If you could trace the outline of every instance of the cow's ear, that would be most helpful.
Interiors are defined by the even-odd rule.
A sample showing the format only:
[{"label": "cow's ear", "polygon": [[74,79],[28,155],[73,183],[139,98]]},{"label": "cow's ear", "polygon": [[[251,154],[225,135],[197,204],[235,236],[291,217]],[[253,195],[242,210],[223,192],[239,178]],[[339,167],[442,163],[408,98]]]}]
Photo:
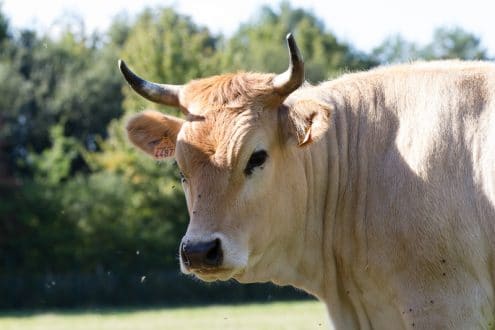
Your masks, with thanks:
[{"label": "cow's ear", "polygon": [[324,135],[328,128],[332,111],[328,105],[311,100],[300,100],[294,102],[289,105],[282,105],[280,109],[283,134],[287,141],[295,143],[300,147],[306,146],[318,140]]},{"label": "cow's ear", "polygon": [[127,132],[129,139],[133,144],[146,153],[156,159],[164,159],[174,156],[177,138],[177,136],[184,122],[184,120],[171,116],[165,115],[157,111],[148,110],[137,114],[130,118],[126,126]]}]

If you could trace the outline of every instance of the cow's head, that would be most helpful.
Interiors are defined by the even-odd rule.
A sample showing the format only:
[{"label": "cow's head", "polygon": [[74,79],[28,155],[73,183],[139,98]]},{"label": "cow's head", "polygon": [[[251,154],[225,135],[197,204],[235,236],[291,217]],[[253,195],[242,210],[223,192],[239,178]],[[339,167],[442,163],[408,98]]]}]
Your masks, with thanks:
[{"label": "cow's head", "polygon": [[204,280],[225,280],[233,277],[242,282],[271,280],[265,270],[282,271],[291,258],[298,256],[297,234],[304,230],[302,221],[307,205],[307,189],[303,159],[298,153],[304,153],[303,145],[307,145],[323,131],[326,121],[309,100],[289,104],[285,99],[304,82],[304,71],[302,59],[292,36],[287,36],[291,63],[288,70],[281,74],[235,73],[195,80],[183,86],[158,84],[145,81],[130,71],[123,62],[119,61],[120,69],[132,88],[145,98],[160,103],[179,107],[185,115],[185,120],[153,111],[145,111],[132,117],[127,124],[128,138],[139,148],[157,159],[175,157],[180,170],[191,222],[179,248],[181,269],[185,273],[192,273]]}]

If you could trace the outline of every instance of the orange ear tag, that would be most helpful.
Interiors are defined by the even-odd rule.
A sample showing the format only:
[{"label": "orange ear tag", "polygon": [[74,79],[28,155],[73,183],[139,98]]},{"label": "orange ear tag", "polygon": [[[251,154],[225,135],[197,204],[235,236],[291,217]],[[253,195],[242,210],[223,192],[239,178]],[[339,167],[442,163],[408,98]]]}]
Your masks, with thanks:
[{"label": "orange ear tag", "polygon": [[156,146],[155,146],[153,154],[155,158],[160,159],[169,157],[173,156],[175,149],[175,145],[168,137],[164,136]]}]

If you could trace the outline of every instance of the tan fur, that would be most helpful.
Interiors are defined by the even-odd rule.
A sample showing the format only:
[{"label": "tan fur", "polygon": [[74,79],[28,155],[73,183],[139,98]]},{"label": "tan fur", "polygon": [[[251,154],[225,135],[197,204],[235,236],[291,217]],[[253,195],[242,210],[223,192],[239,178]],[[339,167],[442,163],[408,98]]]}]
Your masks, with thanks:
[{"label": "tan fur", "polygon": [[[241,282],[272,282],[283,285],[289,284],[310,292],[326,303],[333,326],[337,329],[484,329],[494,327],[495,229],[495,66],[489,63],[452,61],[401,65],[348,75],[318,86],[302,86],[284,101],[272,95],[271,76],[246,73],[225,75],[191,82],[182,93],[181,101],[196,117],[183,121],[157,120],[159,113],[137,115],[129,124],[129,138],[139,147],[150,153],[150,143],[164,136],[176,142],[175,157],[186,178],[184,189],[191,218],[186,238],[200,240],[221,239],[225,262],[218,269],[197,271],[195,275],[206,281],[234,278]],[[262,148],[269,154],[267,162],[247,177],[243,171],[251,154]],[[181,263],[183,272],[191,272]]]},{"label": "tan fur", "polygon": [[206,111],[213,109],[221,109],[225,108],[244,109],[245,105],[251,102],[262,102],[267,103],[270,98],[279,97],[270,92],[273,88],[271,82],[275,75],[271,74],[248,73],[240,73],[236,74],[227,74],[200,79],[191,81],[184,90],[181,96],[181,103],[188,108],[194,108],[194,104],[199,106],[195,114],[202,114]]}]

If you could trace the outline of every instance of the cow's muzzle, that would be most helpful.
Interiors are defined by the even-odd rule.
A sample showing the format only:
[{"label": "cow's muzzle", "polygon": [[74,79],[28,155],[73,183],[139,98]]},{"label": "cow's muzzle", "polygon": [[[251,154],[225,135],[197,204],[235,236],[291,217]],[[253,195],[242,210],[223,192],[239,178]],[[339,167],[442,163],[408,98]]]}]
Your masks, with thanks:
[{"label": "cow's muzzle", "polygon": [[197,242],[187,239],[182,241],[180,248],[180,256],[185,267],[191,270],[200,270],[213,269],[221,266],[223,259],[223,253],[220,239],[216,238],[215,240],[204,242]]}]

